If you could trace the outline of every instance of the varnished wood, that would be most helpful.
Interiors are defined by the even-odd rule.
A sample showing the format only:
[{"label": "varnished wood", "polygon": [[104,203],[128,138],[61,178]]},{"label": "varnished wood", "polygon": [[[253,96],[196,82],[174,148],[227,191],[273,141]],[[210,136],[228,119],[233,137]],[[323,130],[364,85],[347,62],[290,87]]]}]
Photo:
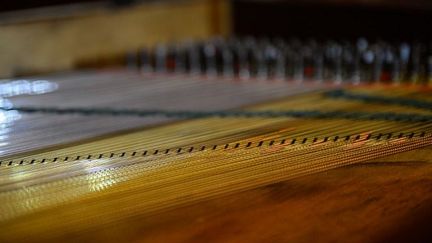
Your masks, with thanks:
[{"label": "varnished wood", "polygon": [[[32,73],[47,72],[72,69],[78,60],[95,58],[135,50],[144,47],[149,47],[161,42],[168,42],[189,39],[202,39],[217,35],[226,35],[230,33],[229,4],[224,0],[212,1],[211,0],[185,1],[169,1],[143,4],[123,9],[97,8],[84,12],[87,14],[77,13],[64,17],[49,16],[46,20],[38,16],[37,21],[28,21],[15,24],[12,20],[0,25],[0,44],[1,48],[0,65],[0,77],[7,77]],[[22,14],[27,14],[26,18],[31,19],[31,11]]]}]

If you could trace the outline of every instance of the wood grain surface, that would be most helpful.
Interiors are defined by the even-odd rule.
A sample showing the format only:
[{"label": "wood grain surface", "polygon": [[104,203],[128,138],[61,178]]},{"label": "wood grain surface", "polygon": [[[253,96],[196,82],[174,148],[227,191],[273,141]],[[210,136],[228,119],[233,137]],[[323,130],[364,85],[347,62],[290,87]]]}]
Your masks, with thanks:
[{"label": "wood grain surface", "polygon": [[[174,1],[152,2],[122,9],[98,8],[85,11],[86,14],[79,13],[66,17],[54,17],[48,14],[46,20],[37,15],[36,21],[31,21],[31,11],[16,14],[19,16],[24,15],[25,22],[15,22],[0,23],[0,77],[7,77],[32,73],[70,70],[78,60],[103,57],[151,46],[161,42],[169,42],[190,39],[202,39],[217,35],[226,35],[230,33],[229,5],[227,1],[221,0]],[[55,9],[52,11],[67,11],[60,9]]]}]

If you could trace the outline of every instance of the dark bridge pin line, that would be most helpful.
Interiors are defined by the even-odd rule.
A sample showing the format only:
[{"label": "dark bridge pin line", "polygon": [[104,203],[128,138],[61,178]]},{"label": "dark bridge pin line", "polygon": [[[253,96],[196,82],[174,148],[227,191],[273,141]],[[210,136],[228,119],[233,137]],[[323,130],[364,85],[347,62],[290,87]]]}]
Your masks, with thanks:
[{"label": "dark bridge pin line", "polygon": [[[426,130],[421,132],[419,132],[417,136],[415,132],[410,133],[407,137],[412,139],[416,137],[421,138],[425,138],[427,134]],[[389,140],[391,139],[391,133],[384,137],[382,133],[379,133],[374,141]],[[324,138],[323,142],[337,142],[340,136],[335,136],[333,140],[328,140],[329,136]],[[46,160],[47,161],[52,159],[47,158],[42,158],[40,164],[46,164]],[[236,143],[236,145],[232,148],[237,149],[241,149],[240,143]],[[374,137],[372,133],[367,135],[366,140],[368,140]],[[253,143],[249,141],[244,148],[249,148]],[[119,153],[119,157],[126,157],[126,152]],[[264,143],[263,139],[257,145],[257,147],[261,147]],[[6,166],[11,166],[15,163],[12,159]],[[17,161],[16,165],[24,165],[24,160],[22,160],[18,163]],[[305,144],[308,139],[307,137],[302,140],[301,144]],[[188,149],[189,154],[194,150],[193,146]],[[199,151],[204,151],[206,147],[204,144]],[[293,139],[290,144],[293,145],[296,143],[296,139]],[[177,148],[177,154],[180,154],[182,148]],[[58,159],[58,157],[54,157],[51,161],[56,162]],[[165,154],[168,154],[171,149],[165,149]],[[37,159],[32,159],[29,164],[33,164]],[[361,135],[356,135],[355,140],[360,139]],[[66,163],[69,157],[67,155],[63,161]],[[273,143],[274,145],[274,140],[270,140],[269,147]],[[229,146],[229,144],[225,144],[224,149],[227,149]],[[156,149],[153,154],[157,154],[160,150]],[[136,152],[130,154],[130,158],[131,157],[135,156]],[[79,160],[82,156],[78,155],[75,160]],[[111,153],[109,158],[113,158],[115,154]],[[318,137],[314,137],[313,141],[318,141]],[[87,155],[87,159],[91,159],[92,155]],[[211,148],[214,150],[218,147],[215,145]],[[403,133],[400,133],[398,137],[399,138],[403,136]],[[147,154],[147,151],[143,151],[143,156]],[[99,154],[100,159],[104,154]],[[352,136],[346,136],[345,139],[349,138]],[[2,163],[0,160],[0,166]]]}]

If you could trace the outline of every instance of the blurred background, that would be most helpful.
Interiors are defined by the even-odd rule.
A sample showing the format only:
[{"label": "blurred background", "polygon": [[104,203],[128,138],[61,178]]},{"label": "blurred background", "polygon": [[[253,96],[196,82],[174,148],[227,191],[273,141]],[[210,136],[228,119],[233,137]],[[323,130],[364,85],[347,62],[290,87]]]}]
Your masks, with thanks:
[{"label": "blurred background", "polygon": [[[206,0],[40,0],[4,1],[0,7],[0,77],[5,78],[78,69],[89,60],[111,60],[126,53],[144,48],[153,48],[161,43],[171,43],[188,40],[203,40],[213,37],[247,36],[289,39],[296,38],[303,40],[313,39],[320,41],[355,41],[362,37],[372,41],[423,43],[426,49],[430,48],[432,16],[432,1],[426,0],[397,1],[391,0]],[[427,65],[432,65],[432,59],[425,61]]]}]

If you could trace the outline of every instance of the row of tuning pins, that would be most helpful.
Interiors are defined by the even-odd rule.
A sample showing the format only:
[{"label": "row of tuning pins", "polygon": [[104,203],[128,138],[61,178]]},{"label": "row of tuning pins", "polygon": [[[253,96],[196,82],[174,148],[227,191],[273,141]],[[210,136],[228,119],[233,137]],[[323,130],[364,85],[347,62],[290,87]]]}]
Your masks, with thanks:
[{"label": "row of tuning pins", "polygon": [[320,42],[313,40],[301,41],[297,39],[291,39],[287,41],[280,39],[258,39],[247,37],[249,38],[215,38],[204,41],[188,41],[170,45],[160,44],[151,50],[145,49],[127,54],[127,63],[128,67],[141,70],[145,72],[203,74],[212,77],[221,76],[229,78],[236,77],[242,79],[256,78],[261,79],[283,79],[301,81],[307,80],[328,81],[339,83],[348,82],[356,84],[362,82],[424,83],[432,83],[432,45],[421,43],[393,43],[379,42],[369,43],[364,37],[352,42],[346,41],[339,42],[335,41]]}]

